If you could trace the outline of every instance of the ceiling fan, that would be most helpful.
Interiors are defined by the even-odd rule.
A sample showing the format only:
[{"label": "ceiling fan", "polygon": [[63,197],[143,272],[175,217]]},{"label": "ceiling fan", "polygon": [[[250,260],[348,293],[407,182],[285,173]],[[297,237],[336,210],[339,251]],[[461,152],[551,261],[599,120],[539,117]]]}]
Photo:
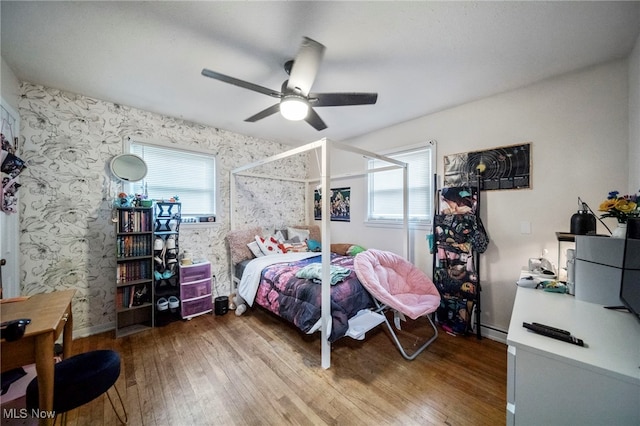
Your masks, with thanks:
[{"label": "ceiling fan", "polygon": [[279,103],[273,105],[246,119],[247,122],[255,122],[279,111],[286,118],[290,120],[304,120],[319,131],[328,127],[313,108],[318,107],[375,104],[377,100],[377,93],[359,93],[355,92],[335,93],[310,93],[325,50],[325,45],[304,36],[301,45],[295,59],[285,62],[284,68],[290,78],[283,82],[280,92],[238,79],[207,69],[202,69],[202,75],[280,99]]}]

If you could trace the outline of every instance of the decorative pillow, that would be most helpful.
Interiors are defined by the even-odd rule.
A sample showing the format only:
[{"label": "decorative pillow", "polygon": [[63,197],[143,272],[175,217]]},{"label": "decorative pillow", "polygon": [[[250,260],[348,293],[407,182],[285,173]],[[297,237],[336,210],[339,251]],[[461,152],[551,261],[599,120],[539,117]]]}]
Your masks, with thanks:
[{"label": "decorative pillow", "polygon": [[307,244],[309,251],[316,252],[322,251],[321,250],[321,244],[317,241],[312,239],[308,239],[307,242]]},{"label": "decorative pillow", "polygon": [[264,256],[264,253],[262,252],[260,247],[256,241],[255,240],[247,244],[247,246],[256,258]]},{"label": "decorative pillow", "polygon": [[[288,228],[286,229],[288,229],[292,228],[300,230],[301,229],[310,231],[309,232],[309,238],[315,240],[319,242],[321,242],[321,231],[319,226],[317,225],[294,225]],[[289,235],[289,239],[293,236]]]},{"label": "decorative pillow", "polygon": [[353,244],[345,243],[337,243],[335,244],[331,244],[331,252],[344,256],[347,255],[347,252],[349,248],[353,246]]},{"label": "decorative pillow", "polygon": [[358,245],[352,245],[347,251],[347,255],[352,256],[354,256],[358,254],[367,250],[363,247]]},{"label": "decorative pillow", "polygon": [[261,251],[266,255],[279,254],[286,253],[285,247],[276,240],[274,236],[264,238],[259,235],[255,235],[255,240],[260,248]]},{"label": "decorative pillow", "polygon": [[282,243],[287,240],[286,236],[285,234],[287,233],[286,229],[284,233],[283,234],[282,230],[277,230],[274,236],[278,242]]},{"label": "decorative pillow", "polygon": [[255,235],[259,235],[263,232],[261,227],[255,227],[245,230],[238,230],[230,231],[227,235],[227,240],[229,245],[232,263],[235,265],[245,260],[253,258],[253,254],[248,247],[247,244],[255,240]]},{"label": "decorative pillow", "polygon": [[288,229],[287,227],[287,232],[289,239],[294,239],[292,238],[298,237],[300,242],[301,241],[305,241],[309,239],[310,237],[310,231],[305,229],[301,229],[289,227]]}]

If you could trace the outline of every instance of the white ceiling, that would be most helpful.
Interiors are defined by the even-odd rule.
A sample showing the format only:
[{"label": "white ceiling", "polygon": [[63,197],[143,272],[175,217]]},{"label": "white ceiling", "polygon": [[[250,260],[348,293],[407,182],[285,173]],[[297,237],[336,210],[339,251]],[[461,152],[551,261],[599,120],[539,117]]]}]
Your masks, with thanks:
[{"label": "white ceiling", "polygon": [[[215,1],[179,2],[16,2],[1,0],[1,55],[19,79],[249,135],[296,145],[325,137],[342,140],[557,75],[629,55],[640,32],[640,2],[375,2],[227,2]],[[326,52],[312,92],[371,91],[380,94],[376,105],[316,108],[328,127],[320,133],[304,122],[289,122],[277,114],[251,124],[242,120],[275,103],[277,99],[201,76],[202,67],[277,90],[287,77],[282,64],[295,56],[304,35],[325,44]]]}]

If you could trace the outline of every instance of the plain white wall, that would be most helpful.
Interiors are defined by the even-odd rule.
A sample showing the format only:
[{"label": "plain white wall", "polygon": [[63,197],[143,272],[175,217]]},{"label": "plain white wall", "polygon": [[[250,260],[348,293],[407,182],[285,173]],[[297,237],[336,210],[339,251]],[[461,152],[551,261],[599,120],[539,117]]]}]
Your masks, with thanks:
[{"label": "plain white wall", "polygon": [[[546,248],[548,258],[556,264],[558,251],[556,231],[569,232],[571,215],[578,209],[578,195],[595,210],[611,189],[626,190],[629,180],[629,90],[628,61],[622,60],[546,80],[530,86],[460,106],[381,130],[346,142],[376,152],[431,139],[437,140],[437,171],[443,175],[443,155],[532,142],[532,187],[526,190],[483,191],[481,216],[492,243],[481,259],[482,305],[482,324],[507,331],[516,289],[515,281],[530,257],[539,257]],[[397,232],[366,227],[361,221],[354,220],[354,213],[361,207],[356,202],[360,196],[365,203],[363,191],[355,193],[352,187],[353,208],[351,224],[332,224],[332,235],[347,235],[363,245],[399,252]],[[425,230],[415,235],[416,263],[431,276],[431,259],[425,240]],[[521,224],[530,224],[531,234],[521,234]],[[599,224],[598,232],[607,232]]]},{"label": "plain white wall", "polygon": [[20,84],[13,71],[6,63],[4,59],[0,57],[0,92],[2,97],[14,110],[18,111],[18,104],[19,88]]},{"label": "plain white wall", "polygon": [[629,138],[630,142],[629,147],[629,193],[636,193],[640,192],[640,37],[639,35],[634,49],[629,58]]}]

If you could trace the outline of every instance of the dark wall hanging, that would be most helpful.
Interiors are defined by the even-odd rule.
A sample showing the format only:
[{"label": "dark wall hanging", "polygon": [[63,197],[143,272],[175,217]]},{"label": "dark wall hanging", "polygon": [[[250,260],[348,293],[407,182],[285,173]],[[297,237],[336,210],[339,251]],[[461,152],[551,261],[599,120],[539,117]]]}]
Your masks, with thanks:
[{"label": "dark wall hanging", "polygon": [[480,190],[491,190],[522,189],[531,187],[531,143],[521,144],[465,153],[455,154],[444,156],[444,186],[463,186],[476,181],[476,176],[480,174]]},{"label": "dark wall hanging", "polygon": [[[350,187],[346,187],[344,188],[332,188],[330,191],[330,217],[331,221],[337,221],[350,222]],[[321,220],[321,198],[324,193],[324,191],[316,189],[314,192],[314,216],[315,220]]]}]

